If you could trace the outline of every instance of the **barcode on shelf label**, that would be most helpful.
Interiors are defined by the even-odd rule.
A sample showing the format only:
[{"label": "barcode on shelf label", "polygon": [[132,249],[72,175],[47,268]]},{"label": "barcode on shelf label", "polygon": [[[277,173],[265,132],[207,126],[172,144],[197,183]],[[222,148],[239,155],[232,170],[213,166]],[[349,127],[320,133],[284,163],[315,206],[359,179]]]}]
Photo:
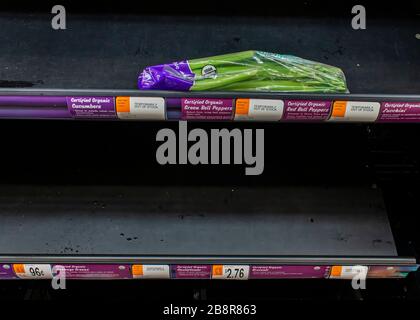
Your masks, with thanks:
[{"label": "barcode on shelf label", "polygon": [[119,119],[128,120],[165,120],[165,102],[164,98],[158,97],[116,97],[116,108],[117,114]]},{"label": "barcode on shelf label", "polygon": [[360,279],[365,279],[367,276],[369,268],[366,266],[333,266],[331,270],[330,277],[332,279],[354,279],[356,276]]},{"label": "barcode on shelf label", "polygon": [[240,120],[263,121],[277,121],[281,120],[283,114],[284,104],[283,100],[257,99],[239,99],[236,101],[235,120],[240,121]]},{"label": "barcode on shelf label", "polygon": [[246,265],[213,265],[212,272],[212,278],[214,279],[237,280],[248,280],[250,267]]},{"label": "barcode on shelf label", "polygon": [[51,279],[53,278],[52,269],[51,265],[47,264],[14,264],[13,269],[15,273],[19,278],[26,279]]},{"label": "barcode on shelf label", "polygon": [[347,101],[335,101],[333,105],[333,110],[329,121],[347,121],[374,122],[378,117],[380,110],[380,103],[376,102],[369,102]]},{"label": "barcode on shelf label", "polygon": [[170,277],[170,270],[169,265],[134,265],[133,264],[132,269],[133,278],[138,279],[169,279]]}]

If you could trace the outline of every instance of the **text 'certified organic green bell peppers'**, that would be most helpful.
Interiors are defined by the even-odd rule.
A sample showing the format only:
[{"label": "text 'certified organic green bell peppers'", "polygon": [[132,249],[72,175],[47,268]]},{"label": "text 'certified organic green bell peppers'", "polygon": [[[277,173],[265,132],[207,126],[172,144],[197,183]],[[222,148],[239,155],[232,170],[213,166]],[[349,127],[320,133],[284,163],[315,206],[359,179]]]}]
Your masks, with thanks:
[{"label": "text 'certified organic green bell peppers'", "polygon": [[203,91],[209,90],[222,91],[250,91],[328,93],[343,93],[348,92],[344,73],[339,68],[289,55],[285,55],[256,51],[245,51],[241,52],[203,58],[188,60],[149,67],[143,70],[138,79],[138,88],[144,90]]}]

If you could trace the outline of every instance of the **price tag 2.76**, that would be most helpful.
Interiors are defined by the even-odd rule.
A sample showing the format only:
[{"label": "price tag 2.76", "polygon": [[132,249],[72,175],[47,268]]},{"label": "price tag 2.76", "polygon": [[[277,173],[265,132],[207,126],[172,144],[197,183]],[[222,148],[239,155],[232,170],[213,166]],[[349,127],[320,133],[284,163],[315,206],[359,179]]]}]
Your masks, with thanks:
[{"label": "price tag 2.76", "polygon": [[248,280],[249,276],[249,266],[245,265],[214,265],[212,269],[212,278],[215,279],[236,280]]},{"label": "price tag 2.76", "polygon": [[13,269],[15,273],[19,278],[26,279],[52,279],[53,277],[51,265],[47,264],[14,264]]}]

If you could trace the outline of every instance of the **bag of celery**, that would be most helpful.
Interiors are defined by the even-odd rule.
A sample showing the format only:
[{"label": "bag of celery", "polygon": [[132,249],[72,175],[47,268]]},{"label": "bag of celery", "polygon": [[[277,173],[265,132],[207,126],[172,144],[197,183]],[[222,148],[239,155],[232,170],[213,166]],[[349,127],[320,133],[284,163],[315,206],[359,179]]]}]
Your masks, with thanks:
[{"label": "bag of celery", "polygon": [[143,70],[138,79],[138,88],[144,90],[161,90],[194,91],[214,90],[219,91],[265,91],[323,93],[339,93],[348,92],[344,74],[339,68],[288,55],[283,55],[258,51],[246,51],[242,52],[177,62],[149,67]]}]

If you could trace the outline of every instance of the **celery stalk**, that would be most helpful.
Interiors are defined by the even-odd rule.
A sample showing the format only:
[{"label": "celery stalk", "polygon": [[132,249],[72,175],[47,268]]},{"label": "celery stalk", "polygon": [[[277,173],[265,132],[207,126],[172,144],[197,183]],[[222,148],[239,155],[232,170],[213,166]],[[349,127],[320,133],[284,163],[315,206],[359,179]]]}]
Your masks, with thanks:
[{"label": "celery stalk", "polygon": [[243,81],[252,79],[258,71],[254,69],[248,70],[250,71],[230,75],[226,75],[219,77],[207,79],[196,81],[191,89],[193,91],[213,90],[216,88]]},{"label": "celery stalk", "polygon": [[304,92],[347,92],[346,80],[343,71],[336,67],[288,55],[282,55],[250,50],[241,52],[190,60],[171,64],[149,67],[146,72],[139,77],[139,88],[190,91],[217,90],[271,91]]},{"label": "celery stalk", "polygon": [[197,69],[202,68],[207,65],[212,65],[217,66],[225,63],[229,63],[241,61],[249,59],[253,59],[256,51],[250,50],[241,52],[215,56],[197,59],[188,60],[191,69]]}]

